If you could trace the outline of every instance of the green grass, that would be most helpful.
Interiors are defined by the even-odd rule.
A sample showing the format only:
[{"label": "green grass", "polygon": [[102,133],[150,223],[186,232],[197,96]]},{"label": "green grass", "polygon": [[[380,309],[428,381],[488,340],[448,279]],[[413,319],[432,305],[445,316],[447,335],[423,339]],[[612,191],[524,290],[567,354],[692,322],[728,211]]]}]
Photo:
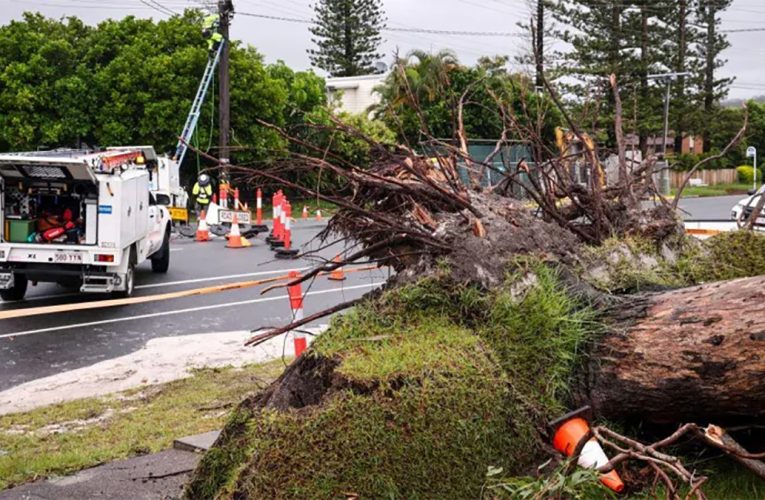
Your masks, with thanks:
[{"label": "green grass", "polygon": [[[749,500],[765,498],[765,482],[742,466],[728,458],[722,457],[701,465],[697,469],[698,474],[709,478],[701,488],[709,500]],[[634,495],[635,498],[643,499],[666,498],[666,488],[660,483],[654,496],[649,489]],[[682,486],[679,493],[681,498],[685,497],[689,489],[687,486]]]},{"label": "green grass", "polygon": [[109,461],[167,449],[176,438],[217,429],[221,427],[229,410],[248,394],[276,378],[284,368],[281,360],[269,363],[241,368],[205,369],[196,371],[192,377],[160,385],[144,387],[105,397],[82,399],[37,409],[29,412],[0,416],[0,449],[6,453],[0,456],[0,490],[42,477],[69,473]]},{"label": "green grass", "polygon": [[[599,330],[590,313],[561,287],[555,271],[535,262],[508,277],[506,291],[486,292],[436,277],[391,290],[333,321],[329,330],[314,342],[311,353],[319,359],[333,359],[337,364],[329,378],[333,384],[317,406],[281,411],[259,408],[239,409],[225,428],[225,444],[205,457],[201,470],[186,493],[188,498],[334,498],[350,492],[365,498],[479,498],[488,466],[500,467],[512,474],[524,473],[545,459],[538,430],[564,409],[571,378],[584,347]],[[535,284],[520,296],[509,291],[529,270],[537,276]]]},{"label": "green grass", "polygon": [[[711,197],[733,195],[740,195],[745,196],[749,190],[753,188],[752,184],[733,183],[735,184],[721,184],[710,186],[687,186],[683,191],[683,197]],[[676,195],[677,189],[675,187],[670,191],[672,196]]]}]

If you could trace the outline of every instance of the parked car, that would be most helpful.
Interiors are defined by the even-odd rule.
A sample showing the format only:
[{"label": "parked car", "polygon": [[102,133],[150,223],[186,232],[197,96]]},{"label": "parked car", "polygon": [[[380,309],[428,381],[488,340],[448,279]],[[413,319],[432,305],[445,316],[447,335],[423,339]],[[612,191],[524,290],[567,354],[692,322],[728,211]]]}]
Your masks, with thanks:
[{"label": "parked car", "polygon": [[[765,184],[758,191],[751,190],[748,197],[741,200],[731,209],[731,218],[742,224],[748,220],[752,212],[758,203],[761,197],[765,195]],[[765,213],[763,213],[758,217],[756,227],[761,230],[765,230]]]}]

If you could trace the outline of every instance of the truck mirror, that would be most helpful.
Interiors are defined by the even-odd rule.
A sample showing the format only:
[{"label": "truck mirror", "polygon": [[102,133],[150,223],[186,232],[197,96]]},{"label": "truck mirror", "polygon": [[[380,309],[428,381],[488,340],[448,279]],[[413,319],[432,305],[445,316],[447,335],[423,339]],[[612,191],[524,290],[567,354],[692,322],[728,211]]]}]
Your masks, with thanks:
[{"label": "truck mirror", "polygon": [[171,205],[171,200],[169,195],[165,194],[158,193],[154,196],[156,196],[156,201],[158,205],[169,206]]},{"label": "truck mirror", "polygon": [[753,196],[756,192],[756,190],[755,189],[751,189],[747,191],[747,194],[751,196]]}]

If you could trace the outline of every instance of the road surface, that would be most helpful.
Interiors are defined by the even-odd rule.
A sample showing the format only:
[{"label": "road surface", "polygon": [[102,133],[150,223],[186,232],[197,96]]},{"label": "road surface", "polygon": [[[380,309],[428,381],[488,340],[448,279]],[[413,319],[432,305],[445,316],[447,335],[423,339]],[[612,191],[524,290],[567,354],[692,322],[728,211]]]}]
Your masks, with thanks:
[{"label": "road surface", "polygon": [[[0,391],[25,382],[124,355],[139,349],[151,338],[249,329],[290,323],[291,312],[286,294],[283,290],[276,290],[264,296],[259,295],[265,286],[212,294],[102,309],[84,310],[0,320]],[[170,271],[164,275],[153,274],[147,261],[136,270],[136,297],[284,275],[288,269],[301,269],[314,264],[306,260],[277,261],[261,237],[254,240],[254,247],[242,249],[225,249],[223,239],[201,244],[185,238],[172,241]],[[376,270],[347,274],[347,280],[339,283],[319,277],[309,288],[306,283],[305,315],[360,296],[386,280],[388,271]],[[17,303],[0,303],[0,311],[61,304],[75,305],[84,301],[103,300],[101,296],[75,294],[54,284],[41,283],[31,288],[25,301]],[[311,221],[297,224],[292,235],[298,246],[307,245],[324,225]],[[320,251],[319,256],[330,259],[343,248],[333,247]]]},{"label": "road surface", "polygon": [[747,197],[744,195],[734,195],[732,196],[711,197],[697,198],[685,198],[681,200],[680,207],[683,211],[682,214],[685,219],[730,219],[731,211],[732,207],[738,202]]}]

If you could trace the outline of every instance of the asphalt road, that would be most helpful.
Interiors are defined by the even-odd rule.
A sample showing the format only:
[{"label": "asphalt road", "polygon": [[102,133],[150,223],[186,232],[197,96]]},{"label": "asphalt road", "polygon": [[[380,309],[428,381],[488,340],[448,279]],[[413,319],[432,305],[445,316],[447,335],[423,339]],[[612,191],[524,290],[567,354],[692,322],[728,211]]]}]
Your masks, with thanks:
[{"label": "asphalt road", "polygon": [[[291,313],[285,290],[275,290],[264,296],[259,295],[264,286],[191,297],[100,309],[86,310],[0,320],[0,391],[25,382],[124,355],[139,349],[151,338],[249,329],[290,323]],[[277,261],[260,235],[249,249],[225,249],[223,239],[201,244],[185,238],[172,241],[170,271],[163,275],[153,274],[147,261],[136,272],[136,297],[284,275],[287,270],[305,268],[315,263],[304,260]],[[357,297],[371,290],[387,279],[387,270],[375,270],[347,274],[347,281],[337,282],[318,277],[310,286],[306,282],[304,305],[306,316],[328,307]],[[29,291],[25,301],[17,303],[0,303],[0,311],[99,300],[103,297],[69,292],[55,284],[41,283]],[[296,224],[292,234],[297,246],[317,249],[317,242],[310,242],[324,225],[312,221]],[[319,251],[318,256],[329,259],[344,249],[340,245]]]},{"label": "asphalt road", "polygon": [[747,196],[735,195],[733,196],[712,197],[700,198],[685,198],[681,200],[680,205],[683,217],[686,219],[704,220],[705,219],[711,220],[718,219],[730,220],[731,210],[734,205]]}]

